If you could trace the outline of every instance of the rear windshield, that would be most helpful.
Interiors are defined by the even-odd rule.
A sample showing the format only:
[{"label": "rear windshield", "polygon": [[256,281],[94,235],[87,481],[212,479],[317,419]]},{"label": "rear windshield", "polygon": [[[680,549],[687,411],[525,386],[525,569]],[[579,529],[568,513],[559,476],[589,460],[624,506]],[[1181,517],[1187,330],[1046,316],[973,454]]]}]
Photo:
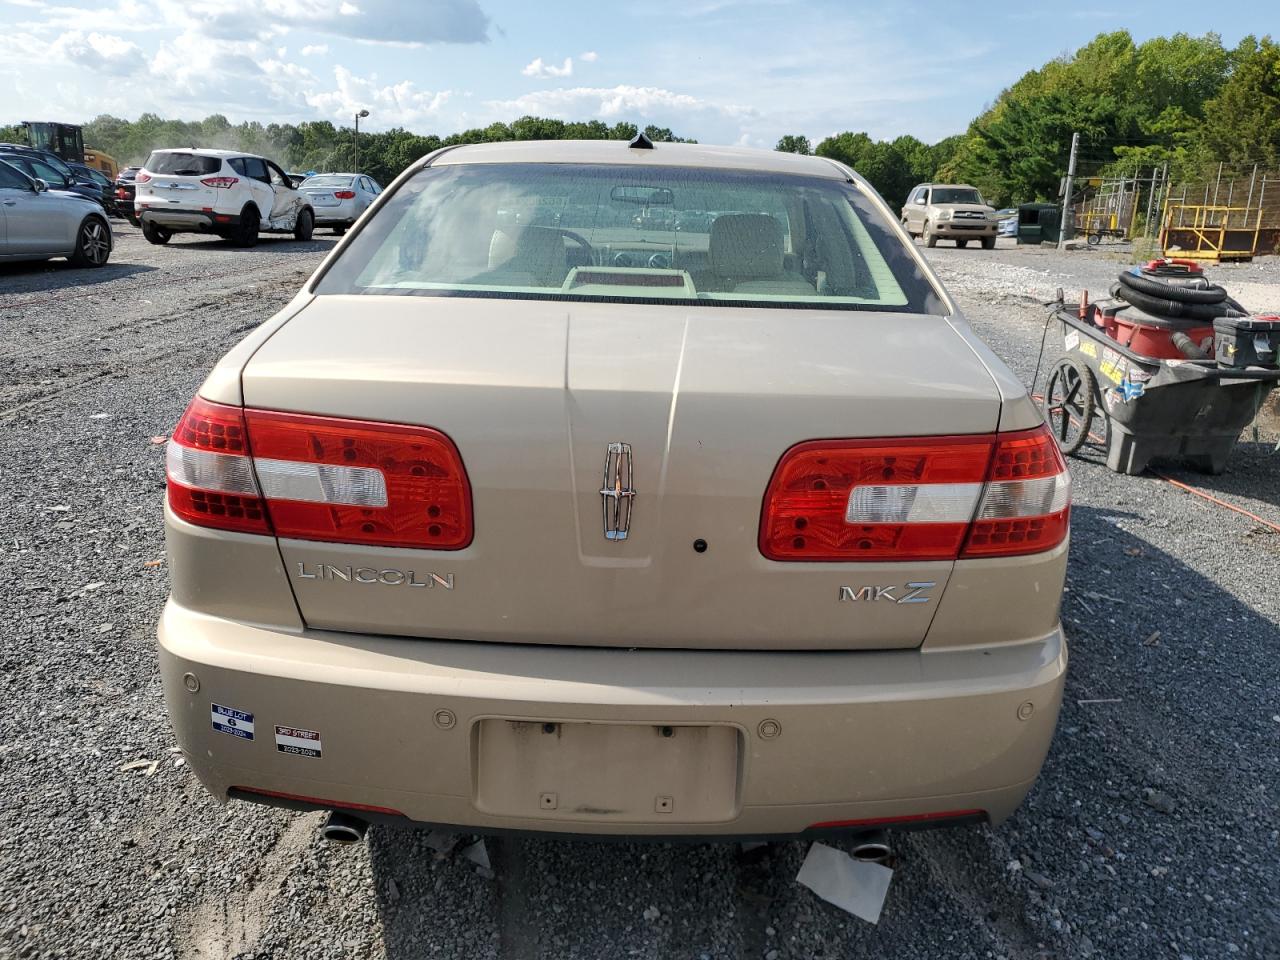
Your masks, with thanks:
[{"label": "rear windshield", "polygon": [[337,187],[348,187],[352,185],[353,177],[335,176],[316,176],[305,179],[301,186],[306,187],[328,188]]},{"label": "rear windshield", "polygon": [[150,173],[179,176],[202,176],[218,172],[223,164],[221,158],[205,156],[191,153],[157,151],[152,153],[144,166]]},{"label": "rear windshield", "polygon": [[460,164],[426,168],[404,183],[328,269],[315,288],[319,294],[380,294],[685,303],[944,313],[944,307],[891,226],[855,185],[834,179],[696,168],[560,164]]}]

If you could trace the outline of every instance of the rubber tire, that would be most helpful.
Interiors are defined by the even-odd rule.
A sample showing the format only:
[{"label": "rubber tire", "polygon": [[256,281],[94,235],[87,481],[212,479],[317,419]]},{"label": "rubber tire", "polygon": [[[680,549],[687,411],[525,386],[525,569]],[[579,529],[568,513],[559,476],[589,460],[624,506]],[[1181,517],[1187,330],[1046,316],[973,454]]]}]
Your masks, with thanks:
[{"label": "rubber tire", "polygon": [[997,237],[985,237],[981,239],[982,248],[985,250],[994,250],[996,247]]},{"label": "rubber tire", "polygon": [[348,228],[342,225],[333,227],[332,231],[335,236],[342,236],[346,233]]},{"label": "rubber tire", "polygon": [[299,215],[295,224],[294,235],[295,239],[299,241],[311,241],[314,228],[314,215],[310,209],[304,209]]},{"label": "rubber tire", "polygon": [[[110,254],[109,228],[105,222],[96,216],[85,217],[78,231],[75,250],[68,259],[73,266],[81,268],[99,268],[107,264]],[[89,252],[86,248],[90,241],[90,230],[95,231],[96,238],[101,244],[101,259],[94,259],[95,254]]]},{"label": "rubber tire", "polygon": [[[1096,406],[1097,382],[1090,368],[1078,362],[1070,356],[1063,356],[1055,365],[1046,384],[1042,406],[1046,422],[1064,455],[1072,455],[1080,449],[1088,439]],[[1078,385],[1073,393],[1081,394],[1079,411],[1076,415],[1081,422],[1079,433],[1075,438],[1063,437],[1049,405],[1055,381],[1065,380],[1063,373],[1068,370],[1078,378]],[[1064,425],[1070,423],[1071,413],[1063,418]]]},{"label": "rubber tire", "polygon": [[1087,235],[1087,246],[1096,246],[1100,244],[1102,237],[1101,233],[1095,233]]},{"label": "rubber tire", "polygon": [[161,245],[167,244],[172,237],[172,232],[164,228],[148,223],[142,223],[142,230],[144,237],[150,244]]},{"label": "rubber tire", "polygon": [[921,238],[928,248],[936,248],[938,238],[930,230],[930,223],[926,220],[922,227]]},{"label": "rubber tire", "polygon": [[966,239],[959,239],[955,241],[955,246],[959,249],[966,249],[969,241]]},{"label": "rubber tire", "polygon": [[242,211],[240,224],[234,235],[234,242],[238,245],[244,247],[252,247],[257,244],[260,227],[260,215],[255,207],[249,206]]}]

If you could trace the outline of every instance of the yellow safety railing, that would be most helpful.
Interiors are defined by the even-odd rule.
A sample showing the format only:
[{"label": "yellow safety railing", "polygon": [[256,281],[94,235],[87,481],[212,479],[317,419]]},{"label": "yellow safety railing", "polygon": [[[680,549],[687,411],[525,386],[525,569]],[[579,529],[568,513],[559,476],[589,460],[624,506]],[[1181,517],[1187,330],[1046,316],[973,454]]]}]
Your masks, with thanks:
[{"label": "yellow safety railing", "polygon": [[[1209,260],[1252,259],[1257,246],[1262,214],[1261,207],[1230,206],[1210,204],[1190,204],[1168,200],[1165,205],[1160,238],[1161,247],[1167,256]],[[1175,231],[1178,241],[1175,248],[1169,240]]]}]

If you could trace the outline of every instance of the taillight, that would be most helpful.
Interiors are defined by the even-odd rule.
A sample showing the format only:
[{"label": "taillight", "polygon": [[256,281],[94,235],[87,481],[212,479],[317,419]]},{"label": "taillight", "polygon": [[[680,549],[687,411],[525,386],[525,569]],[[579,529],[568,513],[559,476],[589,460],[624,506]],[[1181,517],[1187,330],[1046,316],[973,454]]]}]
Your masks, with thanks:
[{"label": "taillight", "polygon": [[1066,537],[1070,482],[1065,463],[1051,434],[1044,428],[1010,434],[862,440],[815,441],[799,444],[785,454],[775,470],[764,499],[759,540],[760,551],[769,559],[785,561],[838,561],[953,560],[960,557],[1003,556],[1050,550]]},{"label": "taillight", "polygon": [[200,181],[203,185],[217,189],[229,189],[239,182],[237,177],[229,177],[219,176],[215,177],[204,178]]},{"label": "taillight", "polygon": [[1068,531],[1071,490],[1070,475],[1057,442],[1047,426],[1028,431],[999,435],[990,473],[961,557],[1007,556],[1038,552],[1051,549],[1064,541]]},{"label": "taillight", "polygon": [[355,192],[350,190],[340,190],[334,192],[334,197],[341,200],[352,199],[355,197]]},{"label": "taillight", "polygon": [[270,527],[254,475],[248,446],[246,426],[241,408],[210,403],[197,397],[188,407],[175,429],[166,449],[167,484],[170,507],[177,515],[194,524],[251,533],[271,533]]},{"label": "taillight", "polygon": [[149,182],[152,178],[150,174],[140,171],[135,178],[135,183],[144,183]]},{"label": "taillight", "polygon": [[122,187],[116,187],[115,194],[118,199],[126,199],[127,195],[126,190]]},{"label": "taillight", "polygon": [[170,506],[179,517],[198,525],[307,540],[448,550],[467,547],[473,536],[470,488],[464,465],[451,439],[429,428],[229,407],[195,398],[175,430],[167,453]]}]

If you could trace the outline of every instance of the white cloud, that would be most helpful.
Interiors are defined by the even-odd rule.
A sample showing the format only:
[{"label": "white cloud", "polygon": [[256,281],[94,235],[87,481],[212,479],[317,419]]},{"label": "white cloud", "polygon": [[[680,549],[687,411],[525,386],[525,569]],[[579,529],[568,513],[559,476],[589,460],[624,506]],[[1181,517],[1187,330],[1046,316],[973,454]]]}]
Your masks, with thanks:
[{"label": "white cloud", "polygon": [[317,111],[337,121],[346,120],[361,109],[369,109],[372,115],[370,122],[382,126],[404,126],[411,127],[437,121],[441,110],[452,95],[448,90],[435,92],[418,90],[412,81],[379,86],[376,76],[367,78],[357,76],[345,67],[337,66],[334,70],[336,89],[310,93],[305,98],[307,103]]},{"label": "white cloud", "polygon": [[[147,0],[152,8],[138,19],[226,40],[264,40],[296,28],[362,42],[416,46],[437,42],[471,43],[487,41],[490,22],[476,0],[416,0],[408,5],[394,0],[245,0],[222,0],[212,5],[197,5],[184,0]],[[139,4],[142,0],[116,0],[123,5]]]},{"label": "white cloud", "polygon": [[662,88],[619,85],[611,88],[589,87],[563,88],[533,92],[511,100],[487,102],[489,108],[514,113],[576,118],[585,114],[606,118],[638,116],[647,119],[665,112],[684,112],[711,111],[737,115],[743,112],[742,108],[719,106],[692,96],[673,92]]},{"label": "white cloud", "polygon": [[539,56],[521,70],[524,76],[544,79],[555,78],[563,78],[571,76],[573,72],[573,59],[566,56],[562,66],[558,67],[550,63],[545,63]]},{"label": "white cloud", "polygon": [[594,51],[588,51],[580,54],[579,59],[584,62],[593,63],[598,60],[598,53]]},{"label": "white cloud", "polygon": [[302,46],[300,53],[304,56],[321,56],[328,53],[329,49],[328,44],[313,44]]},{"label": "white cloud", "polygon": [[118,36],[94,32],[87,35],[79,31],[68,31],[59,36],[49,47],[50,56],[61,58],[99,73],[122,76],[137,72],[144,64],[144,54],[137,45]]}]

